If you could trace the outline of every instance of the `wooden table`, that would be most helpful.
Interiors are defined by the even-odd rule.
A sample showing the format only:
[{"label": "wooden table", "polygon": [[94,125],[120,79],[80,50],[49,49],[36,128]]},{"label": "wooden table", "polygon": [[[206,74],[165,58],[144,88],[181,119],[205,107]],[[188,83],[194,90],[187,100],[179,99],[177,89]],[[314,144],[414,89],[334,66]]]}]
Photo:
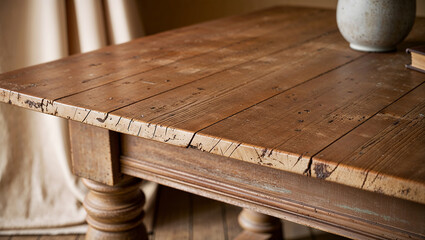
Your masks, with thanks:
[{"label": "wooden table", "polygon": [[69,119],[74,173],[86,179],[85,183],[91,190],[85,201],[90,226],[87,238],[142,236],[145,232],[141,221],[144,196],[136,189],[142,178],[246,208],[239,220],[247,231],[273,231],[275,220],[261,213],[354,238],[425,238],[425,75],[405,68],[410,59],[404,48],[425,43],[425,19],[418,18],[410,35],[394,53],[364,53],[351,50],[337,30],[334,11],[302,8],[277,7],[253,13],[204,23],[146,37],[124,44],[104,48],[97,51],[72,56],[56,61],[10,72],[0,75],[0,101],[25,108]]}]

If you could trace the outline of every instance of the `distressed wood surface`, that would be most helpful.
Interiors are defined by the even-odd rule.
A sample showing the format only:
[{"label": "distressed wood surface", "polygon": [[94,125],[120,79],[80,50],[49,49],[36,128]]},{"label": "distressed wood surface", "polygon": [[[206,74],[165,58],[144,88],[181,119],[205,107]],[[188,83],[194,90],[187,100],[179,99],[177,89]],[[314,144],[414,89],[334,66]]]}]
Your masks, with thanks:
[{"label": "distressed wood surface", "polygon": [[75,175],[97,181],[109,185],[113,185],[121,180],[122,175],[119,169],[120,146],[119,145],[119,134],[103,128],[95,127],[73,121],[69,121],[69,128],[71,148],[72,164],[72,170]]},{"label": "distressed wood surface", "polygon": [[[404,48],[425,42],[425,19],[418,17],[413,30],[398,52],[381,54],[366,54],[351,50],[336,29],[335,11],[285,7],[277,7],[249,14],[213,21],[155,35],[88,53],[82,54],[0,75],[0,101],[119,132],[183,147],[188,147],[277,169],[318,178],[425,204],[424,164],[420,160],[424,158],[423,113],[422,85],[425,80],[423,74],[405,69],[409,56],[404,53]],[[400,121],[400,125],[388,125],[392,118]],[[397,110],[397,105],[407,111]]]},{"label": "distressed wood surface", "polygon": [[121,169],[124,174],[142,178],[175,188],[228,203],[286,220],[356,239],[421,239],[425,237],[425,205],[402,199],[392,197],[315,178],[308,177],[264,166],[260,166],[237,160],[192,149],[186,149],[167,144],[127,135],[121,135],[122,152],[121,163]]}]

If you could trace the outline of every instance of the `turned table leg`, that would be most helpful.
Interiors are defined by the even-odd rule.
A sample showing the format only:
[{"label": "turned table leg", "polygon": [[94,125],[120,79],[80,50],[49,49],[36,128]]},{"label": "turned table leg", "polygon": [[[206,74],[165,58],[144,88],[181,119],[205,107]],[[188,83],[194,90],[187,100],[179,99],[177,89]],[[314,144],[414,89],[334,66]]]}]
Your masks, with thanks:
[{"label": "turned table leg", "polygon": [[145,201],[145,197],[143,193],[139,188],[142,180],[132,177],[126,176],[117,185],[110,186],[87,179],[83,179],[84,183],[90,190],[85,199],[83,204],[87,212],[87,220],[89,227],[86,235],[86,239],[143,239],[147,239],[146,229],[142,221],[144,215],[143,206]]},{"label": "turned table leg", "polygon": [[243,209],[238,218],[239,224],[245,230],[235,239],[239,240],[246,239],[266,239],[271,240],[271,239],[275,240],[283,238],[282,233],[282,225],[280,219],[275,218],[270,216],[247,209]]}]

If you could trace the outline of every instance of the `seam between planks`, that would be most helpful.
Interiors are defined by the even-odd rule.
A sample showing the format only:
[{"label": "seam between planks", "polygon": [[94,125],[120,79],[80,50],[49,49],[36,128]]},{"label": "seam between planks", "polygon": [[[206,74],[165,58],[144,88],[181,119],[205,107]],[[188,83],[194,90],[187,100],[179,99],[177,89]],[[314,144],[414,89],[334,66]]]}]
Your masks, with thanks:
[{"label": "seam between planks", "polygon": [[[280,28],[268,31],[263,34],[253,37],[248,38],[230,43],[221,47],[199,54],[194,55],[190,57],[185,58],[176,60],[172,62],[137,73],[114,80],[107,83],[92,87],[79,92],[73,93],[54,99],[53,102],[85,92],[108,85],[112,84],[118,81],[145,73],[167,66],[171,65],[184,60],[190,60],[190,59],[202,56],[207,55],[213,52],[228,48],[228,47],[251,41],[255,39],[258,39],[264,36],[281,30],[287,28],[289,24],[288,25],[284,25]],[[148,97],[112,110],[107,113],[109,113],[142,101],[147,99],[158,95],[172,90],[190,83],[213,75],[240,65],[239,64],[223,70],[201,78],[195,80],[176,87],[153,95]],[[336,29],[331,31],[327,32],[306,40],[302,42],[286,47],[288,48],[281,49],[271,53],[272,54],[292,48],[310,41],[315,39],[321,36],[337,31]],[[92,80],[103,77],[103,75],[98,77],[91,79]],[[320,13],[319,11],[313,13],[316,14]],[[161,56],[153,59],[161,58],[162,54]],[[242,32],[246,30],[245,28]],[[261,56],[260,58],[265,56]]]},{"label": "seam between planks", "polygon": [[[309,82],[326,74],[344,66],[350,64],[367,55],[366,53],[347,62],[315,76],[302,82],[295,85],[289,88],[275,94],[256,103],[241,110],[226,117],[196,131],[194,134],[195,135],[201,131],[202,131],[212,126],[232,117],[253,107],[281,94],[283,94],[288,91],[308,82]],[[191,147],[190,146],[194,137],[192,137],[192,139],[187,147]]]},{"label": "seam between planks", "polygon": [[[120,107],[119,107],[107,112],[108,113],[114,113],[114,112],[126,107],[139,103],[143,101],[160,95],[188,85],[204,79],[229,70],[234,68],[257,60],[266,56],[272,55],[281,52],[289,50],[301,45],[308,43],[324,36],[337,32],[337,30],[336,29],[318,35],[301,42],[294,44],[282,49],[277,50],[266,55],[260,56],[251,60],[237,64],[229,68],[226,68],[217,72],[208,75],[197,79],[166,90],[150,96],[139,100]],[[151,121],[162,116],[163,115],[161,115],[149,120]],[[239,42],[237,43],[233,43],[236,44],[241,43]],[[323,73],[324,74],[328,72]],[[234,44],[229,44],[232,45]],[[199,56],[201,55],[196,55]]]},{"label": "seam between planks", "polygon": [[[310,157],[310,160],[308,168],[304,171],[308,171],[311,172],[311,167],[313,160],[313,158],[326,149],[353,131],[367,122],[385,109],[394,104],[402,98],[407,95],[413,91],[418,88],[425,83],[425,82],[422,82],[396,99],[392,102],[379,110],[372,115],[364,121],[360,123],[354,127],[350,130],[343,134],[339,137],[320,150],[318,151]],[[339,163],[338,163],[336,167],[332,170],[332,172],[338,167]]]}]

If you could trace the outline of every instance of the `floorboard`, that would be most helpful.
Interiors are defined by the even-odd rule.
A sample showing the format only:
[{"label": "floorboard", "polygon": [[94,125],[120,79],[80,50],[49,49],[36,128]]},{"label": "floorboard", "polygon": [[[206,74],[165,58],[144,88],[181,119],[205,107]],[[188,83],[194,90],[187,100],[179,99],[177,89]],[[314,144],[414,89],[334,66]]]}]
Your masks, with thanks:
[{"label": "floorboard", "polygon": [[[241,208],[198,196],[188,193],[163,186],[159,186],[156,200],[150,206],[145,215],[145,223],[148,232],[149,240],[199,240],[229,240],[234,239],[243,231],[237,221]],[[346,238],[330,234],[290,222],[282,221],[284,239],[291,240],[342,240]],[[55,236],[47,235],[34,235],[30,236],[0,236],[0,240],[84,240],[84,235],[59,235]],[[258,239],[258,236],[251,235],[252,239]]]}]

